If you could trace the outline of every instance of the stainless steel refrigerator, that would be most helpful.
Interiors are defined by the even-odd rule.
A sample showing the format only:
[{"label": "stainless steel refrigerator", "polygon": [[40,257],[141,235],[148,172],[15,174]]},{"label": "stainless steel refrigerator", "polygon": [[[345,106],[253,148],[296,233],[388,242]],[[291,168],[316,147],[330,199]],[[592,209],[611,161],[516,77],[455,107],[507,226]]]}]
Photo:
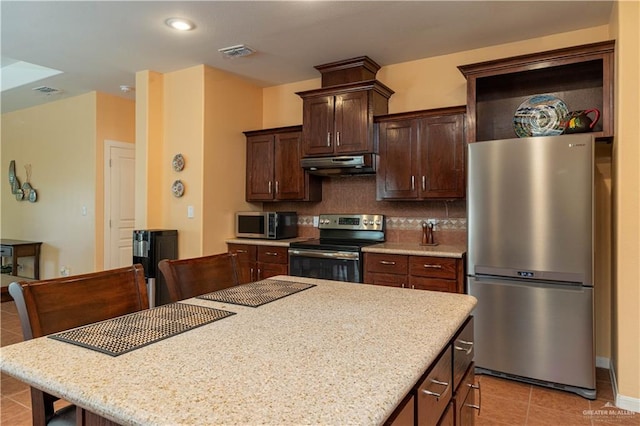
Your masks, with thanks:
[{"label": "stainless steel refrigerator", "polygon": [[475,311],[476,371],[571,391],[590,399],[596,398],[594,332],[593,268],[594,214],[594,139],[589,133],[551,137],[537,137],[488,141],[468,144],[468,221],[468,293],[479,299]]}]

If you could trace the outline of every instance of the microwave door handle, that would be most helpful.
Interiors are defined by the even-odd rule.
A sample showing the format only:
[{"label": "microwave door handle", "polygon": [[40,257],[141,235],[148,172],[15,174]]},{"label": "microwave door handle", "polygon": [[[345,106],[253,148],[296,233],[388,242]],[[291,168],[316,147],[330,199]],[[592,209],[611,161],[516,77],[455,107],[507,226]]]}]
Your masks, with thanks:
[{"label": "microwave door handle", "polygon": [[356,252],[331,252],[315,250],[302,250],[290,249],[289,252],[290,255],[306,257],[319,258],[324,258],[346,260],[355,260],[359,259],[359,254]]}]

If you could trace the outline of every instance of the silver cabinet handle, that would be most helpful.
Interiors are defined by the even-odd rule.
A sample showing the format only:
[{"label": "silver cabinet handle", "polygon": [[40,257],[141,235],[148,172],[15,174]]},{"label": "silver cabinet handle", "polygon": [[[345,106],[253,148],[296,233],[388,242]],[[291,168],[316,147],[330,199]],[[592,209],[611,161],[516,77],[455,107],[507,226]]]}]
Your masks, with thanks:
[{"label": "silver cabinet handle", "polygon": [[379,261],[380,264],[385,265],[394,265],[397,263],[394,261],[388,261],[383,260]]},{"label": "silver cabinet handle", "polygon": [[442,265],[436,264],[424,264],[423,266],[424,268],[435,269],[442,269]]},{"label": "silver cabinet handle", "polygon": [[411,189],[412,191],[415,190],[415,176],[412,175],[411,178]]},{"label": "silver cabinet handle", "polygon": [[254,274],[255,272],[254,268],[250,268],[250,280],[253,281],[257,280],[258,279],[254,278]]},{"label": "silver cabinet handle", "polygon": [[268,183],[268,193],[271,194],[272,192],[272,183],[270,180]]},{"label": "silver cabinet handle", "polygon": [[239,249],[238,250],[237,248],[236,253],[247,253],[247,250]]},{"label": "silver cabinet handle", "polygon": [[460,346],[454,345],[454,349],[460,351],[465,351],[465,355],[469,355],[473,349],[474,342],[468,341],[458,339],[458,340],[455,341],[460,343],[461,344],[466,345],[469,347],[466,349]]},{"label": "silver cabinet handle", "polygon": [[265,252],[265,255],[270,256],[278,256],[278,253],[276,252]]},{"label": "silver cabinet handle", "polygon": [[279,181],[275,181],[275,194],[278,194],[279,192]]},{"label": "silver cabinet handle", "polygon": [[331,134],[329,131],[327,134],[327,147],[330,147],[331,145]]},{"label": "silver cabinet handle", "polygon": [[423,174],[422,179],[422,191],[426,191],[426,178]]},{"label": "silver cabinet handle", "polygon": [[257,272],[256,280],[260,280],[261,276],[261,269],[259,268],[258,267]]},{"label": "silver cabinet handle", "polygon": [[477,409],[478,411],[478,415],[480,415],[481,411],[481,389],[480,382],[477,383],[479,384],[468,384],[469,387],[473,390],[473,389],[477,389],[479,398],[478,399],[478,404],[463,404],[466,406],[470,408]]},{"label": "silver cabinet handle", "polygon": [[336,146],[340,146],[340,132],[338,132],[340,131],[336,132]]},{"label": "silver cabinet handle", "polygon": [[430,379],[431,383],[437,384],[440,385],[445,386],[445,389],[440,393],[433,392],[426,389],[422,389],[423,393],[431,396],[435,396],[436,398],[440,398],[447,390],[449,386],[449,384],[450,383],[441,381],[434,379]]}]

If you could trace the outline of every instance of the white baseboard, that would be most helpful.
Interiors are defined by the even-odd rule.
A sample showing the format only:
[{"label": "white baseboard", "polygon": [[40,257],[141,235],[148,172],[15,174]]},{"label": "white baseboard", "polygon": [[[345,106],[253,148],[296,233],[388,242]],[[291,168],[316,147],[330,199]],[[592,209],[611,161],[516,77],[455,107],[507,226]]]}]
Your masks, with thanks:
[{"label": "white baseboard", "polygon": [[610,360],[609,358],[601,357],[597,357],[596,355],[596,367],[599,368],[610,369]]},{"label": "white baseboard", "polygon": [[617,407],[621,409],[635,412],[640,414],[640,399],[626,396],[619,394],[617,385],[616,376],[613,360],[610,360],[610,373],[612,386],[615,400],[614,403]]}]

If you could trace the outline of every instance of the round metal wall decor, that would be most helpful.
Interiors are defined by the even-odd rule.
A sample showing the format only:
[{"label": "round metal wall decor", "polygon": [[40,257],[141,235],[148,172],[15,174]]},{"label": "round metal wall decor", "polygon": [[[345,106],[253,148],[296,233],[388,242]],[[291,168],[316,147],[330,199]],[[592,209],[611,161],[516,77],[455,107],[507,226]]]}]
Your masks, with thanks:
[{"label": "round metal wall decor", "polygon": [[185,190],[184,185],[180,180],[176,180],[173,184],[171,189],[174,196],[179,198],[183,196]]}]

